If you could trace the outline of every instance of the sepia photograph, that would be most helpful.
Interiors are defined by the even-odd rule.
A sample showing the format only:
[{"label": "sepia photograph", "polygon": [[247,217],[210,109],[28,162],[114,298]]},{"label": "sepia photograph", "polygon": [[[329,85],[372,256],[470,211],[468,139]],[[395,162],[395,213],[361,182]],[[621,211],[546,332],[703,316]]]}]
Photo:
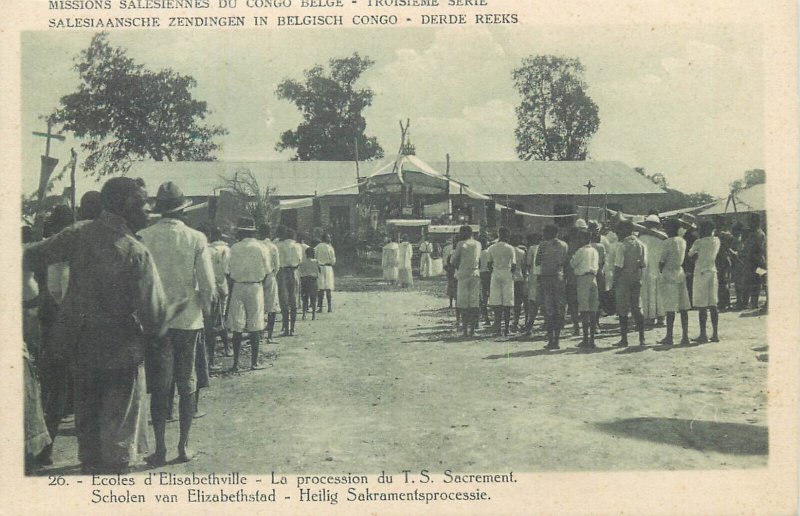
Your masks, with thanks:
[{"label": "sepia photograph", "polygon": [[[167,502],[260,504],[290,501],[310,510],[397,511],[484,512],[493,496],[535,486],[534,475],[564,473],[742,475],[760,479],[776,466],[775,355],[774,325],[787,317],[781,281],[797,262],[768,244],[768,226],[796,235],[795,220],[779,219],[766,191],[793,171],[775,164],[770,152],[770,53],[775,37],[762,22],[528,24],[517,14],[475,23],[467,1],[468,26],[419,0],[423,26],[277,28],[272,17],[236,17],[184,30],[117,26],[114,16],[51,17],[49,29],[19,31],[19,118],[11,137],[19,140],[19,191],[8,189],[8,202],[19,206],[21,293],[22,370],[14,379],[20,439],[5,446],[20,459],[14,475],[56,486],[88,485],[80,503],[94,508],[154,502],[148,481],[175,490]],[[285,25],[342,25],[321,16],[286,17]],[[405,14],[396,2],[382,10],[370,0],[368,14]]]}]

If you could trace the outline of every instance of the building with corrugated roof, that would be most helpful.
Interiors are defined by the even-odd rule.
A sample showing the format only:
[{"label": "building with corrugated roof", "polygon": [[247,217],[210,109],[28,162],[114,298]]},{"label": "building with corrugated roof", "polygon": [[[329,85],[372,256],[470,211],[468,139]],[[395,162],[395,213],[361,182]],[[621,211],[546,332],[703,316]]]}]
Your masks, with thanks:
[{"label": "building with corrugated roof", "polygon": [[[153,192],[161,182],[169,180],[176,183],[198,203],[209,201],[209,218],[216,219],[215,207],[226,179],[243,170],[252,173],[262,188],[275,188],[275,196],[283,205],[281,222],[306,232],[316,226],[331,228],[337,232],[354,230],[358,223],[359,211],[365,212],[364,199],[366,191],[372,192],[373,200],[384,201],[385,218],[442,218],[443,204],[456,216],[453,222],[469,222],[487,226],[507,225],[522,232],[532,231],[554,221],[569,223],[578,206],[599,206],[631,213],[646,213],[654,200],[664,193],[662,189],[627,165],[614,161],[489,161],[425,163],[413,156],[406,156],[400,171],[421,173],[427,183],[412,178],[381,189],[373,186],[387,183],[382,180],[398,170],[392,159],[381,163],[363,162],[357,166],[354,162],[329,161],[243,162],[136,162],[128,175],[143,178]],[[439,178],[446,192],[444,196],[430,188]],[[389,199],[402,193],[401,207],[391,206]],[[593,187],[589,196],[586,186],[590,181]]]}]

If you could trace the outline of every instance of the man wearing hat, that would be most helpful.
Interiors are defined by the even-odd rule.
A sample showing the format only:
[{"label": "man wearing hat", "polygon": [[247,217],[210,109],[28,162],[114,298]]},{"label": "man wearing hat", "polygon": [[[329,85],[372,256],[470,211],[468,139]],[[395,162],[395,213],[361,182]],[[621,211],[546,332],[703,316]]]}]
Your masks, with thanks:
[{"label": "man wearing hat", "polygon": [[254,219],[247,217],[240,217],[236,228],[239,241],[231,247],[229,266],[230,276],[233,282],[226,323],[226,327],[233,332],[234,357],[232,371],[238,371],[241,347],[242,333],[248,333],[251,347],[251,369],[259,369],[258,356],[261,333],[265,327],[264,318],[265,309],[264,300],[264,282],[272,272],[272,263],[269,250],[261,241],[256,239],[256,228]]},{"label": "man wearing hat", "polygon": [[278,250],[280,267],[277,276],[279,301],[282,314],[282,334],[289,337],[294,335],[297,312],[297,292],[296,271],[302,261],[303,253],[301,246],[294,240],[295,234],[293,229],[281,226],[278,232],[279,241],[276,245]]},{"label": "man wearing hat", "polygon": [[166,322],[189,303],[186,298],[169,307],[160,277],[149,250],[133,235],[147,224],[147,197],[143,181],[125,177],[108,179],[101,191],[103,210],[96,220],[70,227],[50,238],[26,248],[24,254],[25,267],[36,268],[52,263],[68,262],[70,269],[70,286],[63,300],[57,324],[62,345],[61,351],[70,361],[75,373],[75,418],[79,458],[84,473],[126,473],[136,454],[146,451],[147,418],[143,410],[145,390],[144,363],[146,337],[166,333]]},{"label": "man wearing hat", "polygon": [[565,276],[566,300],[566,304],[569,310],[571,319],[573,324],[573,334],[577,336],[580,332],[579,319],[580,321],[578,302],[577,283],[577,279],[569,261],[575,253],[582,245],[582,234],[588,230],[588,225],[584,219],[578,218],[575,222],[569,233],[568,243],[568,260],[564,268]]},{"label": "man wearing hat", "polygon": [[621,339],[617,346],[625,348],[628,344],[628,314],[632,312],[639,336],[639,345],[645,345],[643,318],[640,307],[640,296],[642,276],[642,271],[647,267],[645,247],[633,233],[634,225],[631,220],[623,220],[617,226],[617,231],[620,241],[615,257],[614,287],[616,296],[616,307],[620,322]]},{"label": "man wearing hat", "polygon": [[540,301],[539,305],[543,307],[548,340],[547,349],[558,349],[560,334],[563,322],[564,286],[564,268],[568,259],[568,245],[558,238],[558,227],[552,224],[544,227],[543,240],[538,247],[534,264],[538,267],[539,279],[537,295]]},{"label": "man wearing hat", "polygon": [[639,241],[645,246],[647,267],[642,272],[641,305],[644,320],[649,324],[657,320],[659,324],[663,323],[664,312],[659,303],[658,265],[661,254],[662,240],[656,231],[662,224],[657,214],[652,213],[645,218],[643,225],[647,229],[639,234]]},{"label": "man wearing hat", "polygon": [[162,279],[167,299],[171,302],[188,297],[190,301],[186,309],[169,323],[167,335],[154,347],[150,366],[151,414],[157,449],[147,460],[153,465],[163,465],[166,461],[165,433],[168,407],[172,397],[172,383],[176,386],[179,396],[179,422],[178,461],[187,462],[193,458],[187,446],[195,407],[195,393],[199,383],[208,385],[207,371],[202,371],[203,377],[198,379],[196,368],[196,354],[205,352],[203,339],[204,315],[210,313],[217,289],[210,251],[205,235],[187,226],[181,219],[185,209],[192,204],[174,182],[165,182],[159,187],[153,212],[161,215],[160,220],[139,232],[139,236],[152,255]]},{"label": "man wearing hat", "polygon": [[463,325],[463,336],[466,337],[474,334],[479,322],[479,316],[481,285],[479,269],[479,263],[481,251],[481,244],[473,236],[473,232],[470,226],[464,225],[459,228],[459,241],[455,249],[452,259],[452,263],[456,270],[457,286],[456,310],[460,312]]}]

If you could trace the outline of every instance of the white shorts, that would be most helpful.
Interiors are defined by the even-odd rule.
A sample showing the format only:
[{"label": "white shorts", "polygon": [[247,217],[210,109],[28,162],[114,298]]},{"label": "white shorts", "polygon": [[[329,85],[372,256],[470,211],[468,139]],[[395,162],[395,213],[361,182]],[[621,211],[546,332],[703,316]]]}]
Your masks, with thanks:
[{"label": "white shorts", "polygon": [[270,273],[266,278],[263,285],[264,293],[264,299],[265,311],[268,313],[278,312],[280,310],[279,303],[277,280],[276,281],[275,273]]},{"label": "white shorts", "polygon": [[263,285],[260,281],[259,283],[234,283],[226,321],[226,327],[231,331],[239,333],[260,331],[264,329],[265,325],[264,320],[264,289]]},{"label": "white shorts", "polygon": [[328,265],[320,266],[321,272],[317,279],[318,290],[334,290],[334,273],[333,266]]},{"label": "white shorts", "polygon": [[490,288],[490,293],[488,303],[489,306],[505,306],[510,307],[514,306],[514,287],[513,276],[509,270],[496,270],[492,272]]},{"label": "white shorts", "polygon": [[694,274],[692,296],[692,305],[696,308],[716,307],[718,302],[718,281],[716,271],[705,271],[703,272]]}]

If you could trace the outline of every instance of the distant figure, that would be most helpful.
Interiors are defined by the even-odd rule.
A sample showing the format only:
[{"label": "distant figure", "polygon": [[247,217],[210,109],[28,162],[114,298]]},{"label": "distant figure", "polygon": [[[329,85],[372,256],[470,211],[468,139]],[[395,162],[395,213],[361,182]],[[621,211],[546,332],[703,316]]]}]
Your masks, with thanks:
[{"label": "distant figure", "polygon": [[263,223],[259,229],[259,237],[264,245],[268,249],[271,264],[270,271],[267,275],[263,285],[265,310],[267,317],[266,327],[267,333],[267,343],[274,343],[273,335],[277,312],[280,308],[277,277],[280,266],[279,250],[274,242],[270,239],[271,235],[271,230],[270,226]]},{"label": "distant figure", "polygon": [[686,241],[678,235],[680,224],[676,219],[667,219],[664,223],[664,229],[668,236],[661,246],[661,254],[659,258],[659,267],[660,303],[666,314],[666,337],[659,343],[668,346],[673,345],[673,333],[675,314],[679,311],[682,332],[681,345],[689,345],[688,330],[688,311],[691,306],[685,275],[682,265],[685,258],[686,248]]},{"label": "distant figure", "polygon": [[98,218],[102,210],[102,202],[100,192],[96,191],[87,191],[81,198],[78,210],[77,217],[80,220],[94,220]]},{"label": "distant figure", "polygon": [[398,281],[398,272],[399,246],[397,242],[388,239],[382,249],[382,263],[383,279],[393,285]]},{"label": "distant figure", "polygon": [[535,262],[535,266],[539,268],[539,277],[537,297],[544,311],[548,342],[545,349],[559,349],[559,340],[563,322],[565,295],[564,267],[568,259],[568,245],[558,238],[558,228],[554,225],[549,225],[544,228],[543,240],[538,247]]},{"label": "distant figure", "polygon": [[446,292],[449,300],[449,307],[453,308],[457,292],[457,281],[455,275],[455,268],[452,263],[452,257],[455,249],[456,239],[454,236],[451,240],[446,243],[443,249],[443,262],[445,271],[447,275],[447,288]]},{"label": "distant figure", "polygon": [[272,273],[269,251],[256,237],[256,229],[254,219],[247,217],[240,217],[236,228],[239,241],[231,247],[230,260],[230,274],[233,281],[226,321],[226,327],[232,331],[234,356],[233,360],[232,371],[238,371],[243,333],[248,333],[251,347],[251,369],[259,369],[258,356],[260,339],[264,326],[264,290],[263,285],[266,277]]},{"label": "distant figure", "polygon": [[420,259],[420,278],[427,278],[432,276],[432,257],[433,247],[432,243],[427,241],[426,237],[424,235],[419,245]]},{"label": "distant figure", "polygon": [[412,262],[413,248],[406,235],[403,235],[398,250],[398,284],[404,288],[413,286],[412,267]]},{"label": "distant figure", "polygon": [[306,313],[310,304],[312,312],[312,320],[316,319],[318,281],[321,276],[321,267],[318,261],[315,257],[315,249],[311,247],[305,248],[305,255],[298,269],[301,281],[300,287],[302,303],[302,319],[306,320]]},{"label": "distant figure", "polygon": [[297,309],[298,289],[299,277],[296,272],[303,256],[301,248],[294,240],[295,233],[293,229],[280,226],[278,235],[281,240],[276,244],[279,252],[279,262],[281,267],[277,275],[279,299],[282,315],[282,336],[294,336],[295,328]]},{"label": "distant figure", "polygon": [[710,341],[719,343],[718,326],[718,282],[716,266],[716,260],[720,245],[719,239],[713,235],[714,229],[714,223],[708,220],[703,220],[699,226],[699,237],[693,244],[687,255],[697,257],[694,270],[694,286],[692,296],[692,305],[699,310],[700,335],[694,340],[699,343],[705,343],[709,341],[706,331],[707,312],[710,312],[713,332]]},{"label": "distant figure", "polygon": [[503,335],[509,335],[511,309],[514,305],[514,283],[513,274],[517,266],[515,249],[508,241],[510,236],[508,228],[500,227],[498,241],[489,247],[489,262],[492,268],[489,305],[494,309],[494,335],[498,337],[501,333],[501,319],[503,322]]},{"label": "distant figure", "polygon": [[622,347],[628,346],[628,313],[633,314],[634,319],[639,336],[639,346],[645,346],[644,325],[640,305],[640,296],[642,277],[642,271],[647,267],[645,247],[633,233],[633,223],[629,220],[623,220],[618,224],[617,233],[621,240],[615,258],[614,286],[616,297],[616,307],[620,322],[621,339],[615,346]]},{"label": "distant figure", "polygon": [[586,348],[595,348],[595,315],[599,308],[599,296],[597,282],[597,275],[599,268],[599,252],[592,246],[590,232],[587,230],[577,233],[578,243],[583,245],[574,253],[570,260],[570,265],[575,275],[576,280],[578,309],[581,318],[583,335],[583,339],[579,347]]},{"label": "distant figure", "polygon": [[748,231],[744,243],[745,262],[750,281],[749,302],[750,308],[759,308],[759,299],[763,284],[763,275],[759,273],[759,269],[766,270],[766,235],[761,227],[761,219],[758,213],[751,213],[748,218]]},{"label": "distant figure", "polygon": [[487,236],[483,233],[479,239],[481,247],[479,270],[481,282],[481,310],[485,326],[491,326],[491,321],[489,316],[488,303],[490,294],[491,276],[491,268],[489,264],[489,256],[488,249],[489,245]]},{"label": "distant figure", "polygon": [[329,233],[322,234],[322,240],[315,248],[315,256],[319,264],[321,271],[318,280],[319,297],[318,302],[319,312],[322,312],[323,298],[323,292],[327,301],[327,306],[328,312],[332,312],[332,292],[334,289],[334,271],[333,267],[336,263],[336,257],[334,249],[330,242],[331,238]]},{"label": "distant figure", "polygon": [[462,225],[459,232],[459,241],[454,252],[452,260],[453,264],[456,269],[457,285],[457,300],[456,309],[460,314],[463,325],[463,337],[474,335],[479,321],[480,294],[481,290],[479,267],[479,262],[481,251],[481,244],[473,238],[472,229],[467,225]]},{"label": "distant figure", "polygon": [[531,333],[538,313],[541,300],[538,296],[538,290],[539,278],[541,267],[536,264],[536,257],[541,239],[541,235],[537,233],[527,235],[527,242],[528,246],[526,254],[526,264],[528,272],[527,292],[528,306],[526,313],[526,317],[524,330],[527,335]]},{"label": "distant figure", "polygon": [[[639,235],[639,241],[645,246],[646,252],[646,262],[648,265],[642,272],[641,303],[642,311],[644,320],[649,324],[654,322],[654,320],[662,321],[664,314],[658,302],[659,298],[658,291],[659,286],[658,281],[659,274],[658,265],[661,254],[662,239],[655,234],[643,231]],[[661,223],[660,219],[657,215],[651,214],[646,217],[643,225],[649,229],[658,229]]]}]

